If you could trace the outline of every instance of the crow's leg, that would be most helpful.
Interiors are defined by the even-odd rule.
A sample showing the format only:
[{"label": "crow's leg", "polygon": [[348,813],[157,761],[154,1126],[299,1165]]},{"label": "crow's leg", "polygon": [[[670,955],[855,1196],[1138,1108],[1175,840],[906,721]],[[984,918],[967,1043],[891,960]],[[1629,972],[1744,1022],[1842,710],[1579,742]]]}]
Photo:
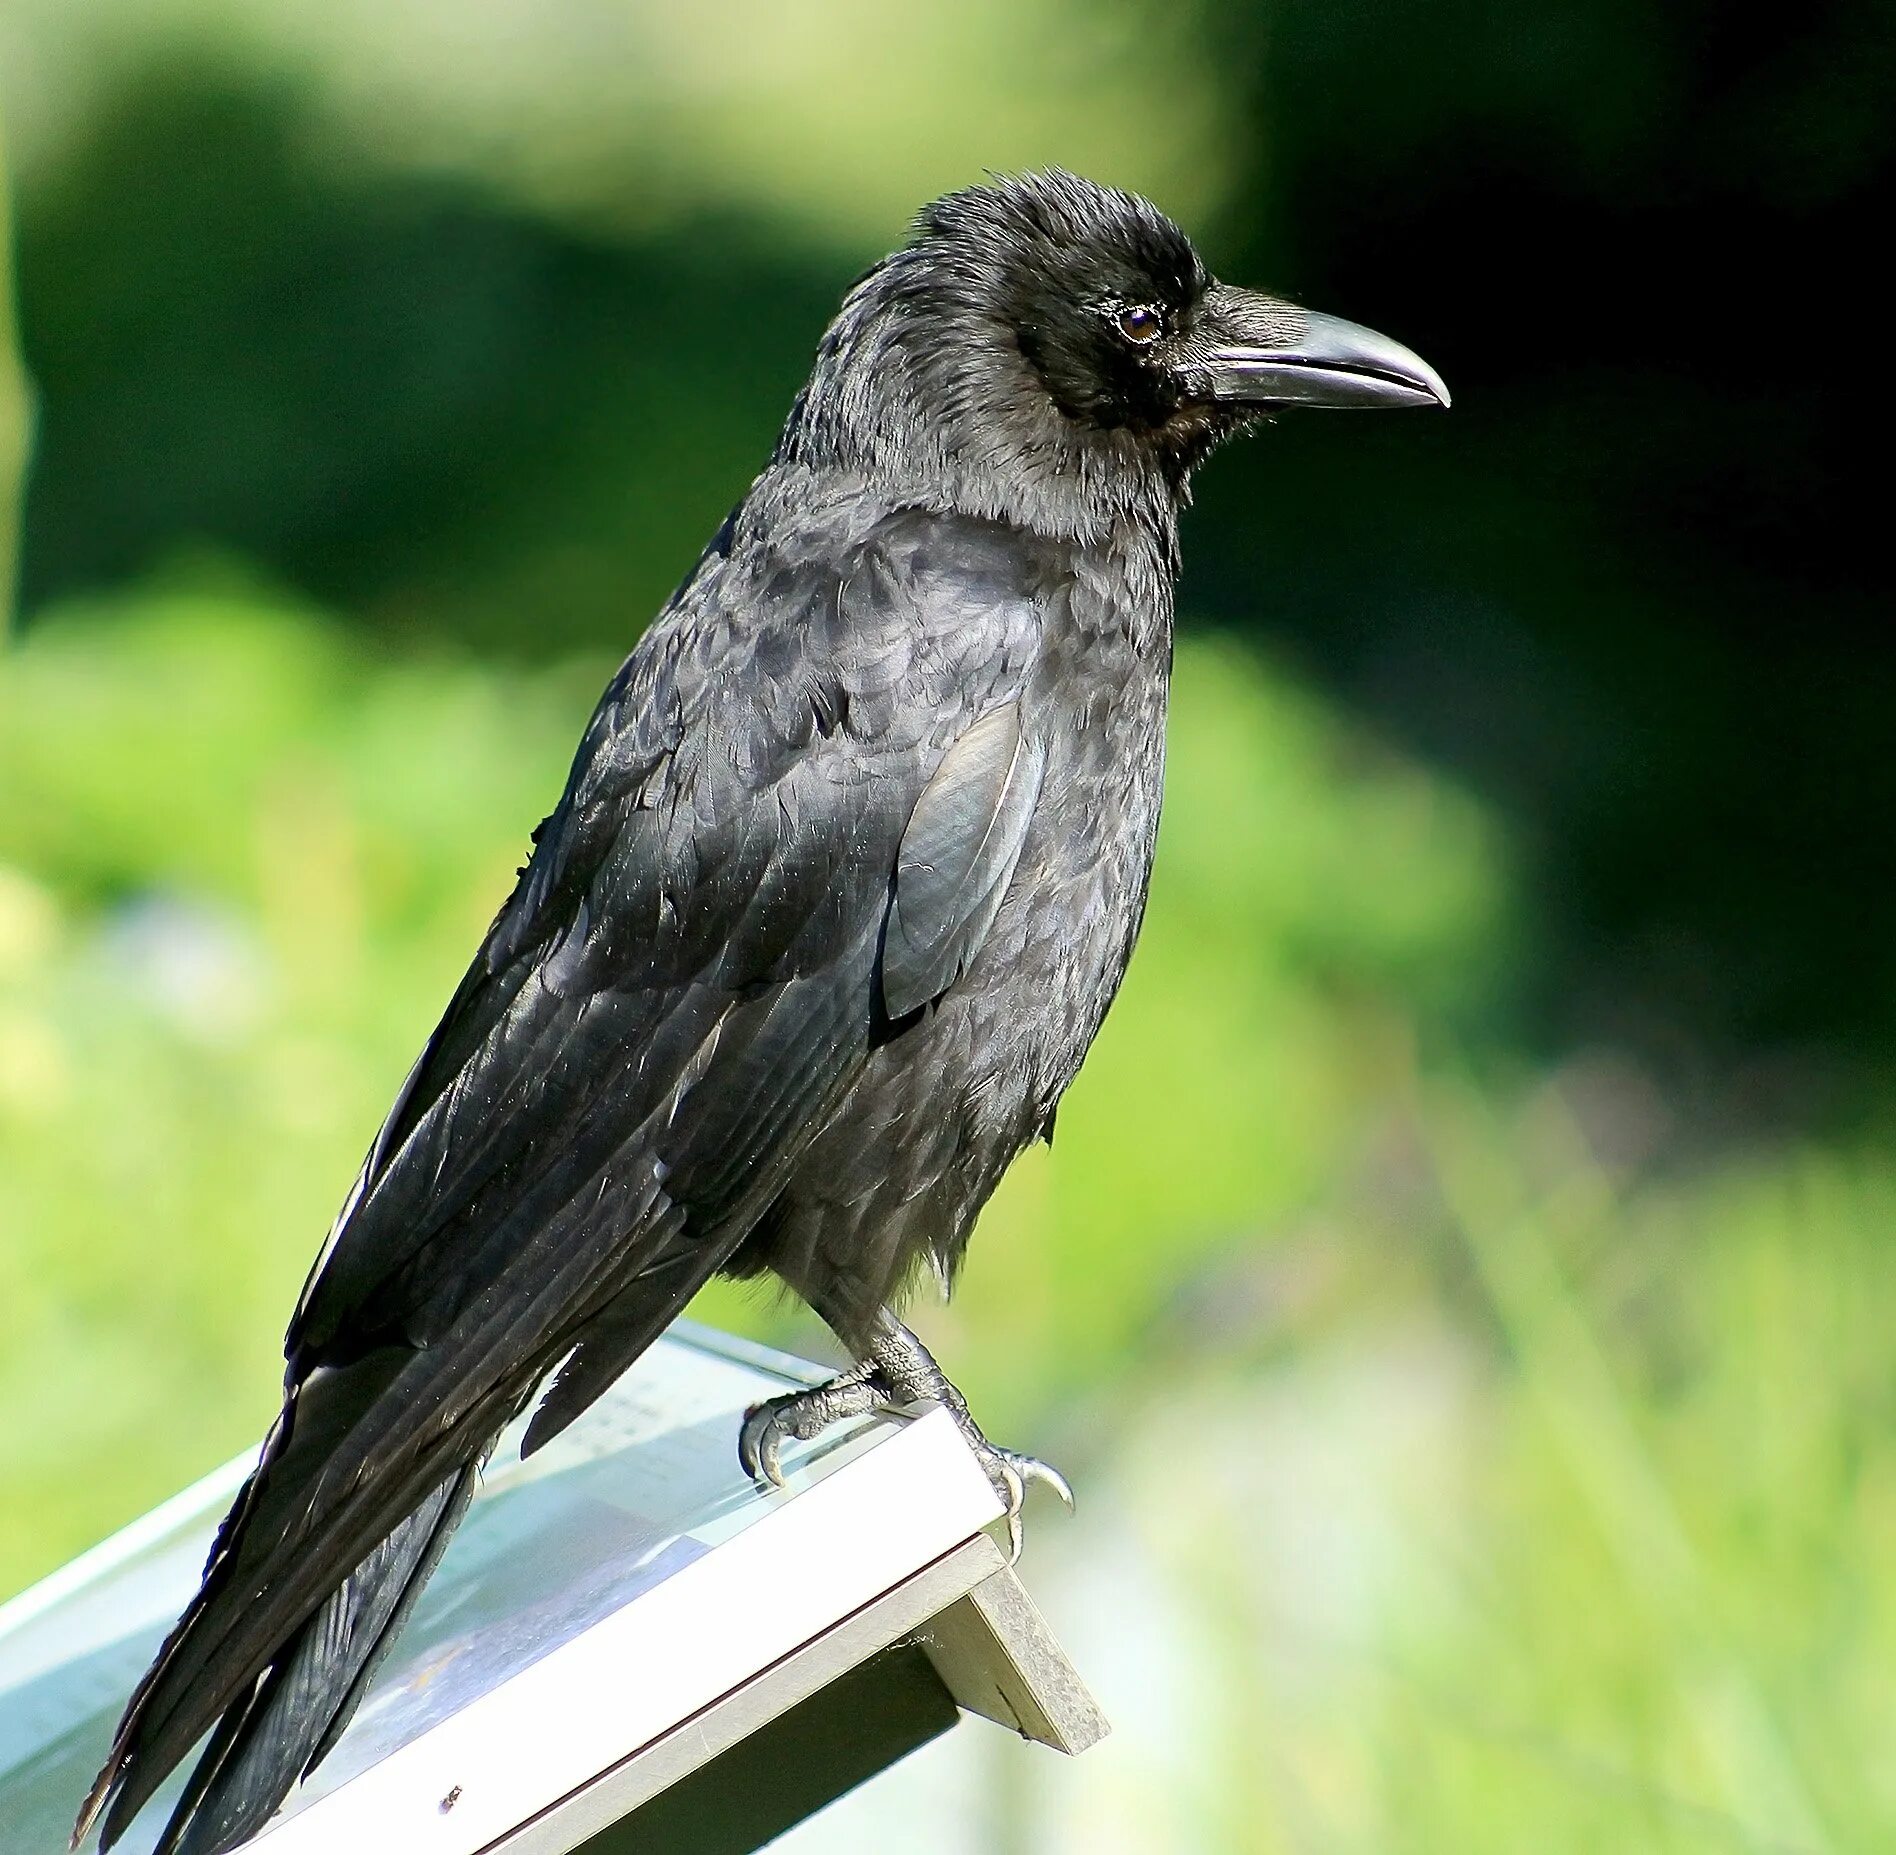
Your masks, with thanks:
[{"label": "crow's leg", "polygon": [[878,1375],[895,1393],[895,1402],[905,1404],[934,1399],[949,1411],[1006,1507],[1010,1545],[1010,1562],[1018,1558],[1021,1546],[1021,1511],[1027,1486],[1037,1481],[1047,1484],[1071,1510],[1075,1504],[1072,1489],[1062,1473],[1040,1459],[990,1443],[973,1418],[963,1395],[949,1380],[923,1342],[884,1309],[870,1340],[870,1354]]},{"label": "crow's leg", "polygon": [[786,1394],[752,1408],[740,1434],[739,1455],[748,1473],[781,1486],[780,1452],[787,1438],[810,1439],[833,1422],[872,1411],[934,1400],[948,1410],[994,1486],[1006,1509],[1012,1558],[1018,1558],[1021,1542],[1021,1510],[1028,1484],[1044,1481],[1071,1509],[1074,1495],[1063,1474],[1039,1459],[992,1444],[976,1424],[963,1397],[919,1339],[885,1310],[879,1315],[869,1341],[868,1357],[848,1372],[813,1390]]}]

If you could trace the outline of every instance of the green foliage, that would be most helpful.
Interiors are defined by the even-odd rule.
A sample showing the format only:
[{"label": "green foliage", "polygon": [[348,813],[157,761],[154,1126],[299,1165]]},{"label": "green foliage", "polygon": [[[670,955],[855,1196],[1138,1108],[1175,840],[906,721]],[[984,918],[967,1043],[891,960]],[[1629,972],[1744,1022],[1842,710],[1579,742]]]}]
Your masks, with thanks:
[{"label": "green foliage", "polygon": [[253,1436],[272,1402],[274,1335],[370,1134],[505,886],[541,806],[555,794],[590,692],[563,674],[507,675],[438,660],[369,665],[322,622],[241,597],[156,596],[127,609],[72,611],[0,664],[0,1260],[0,1409],[42,1414],[5,1427],[0,1584],[14,1585]]}]

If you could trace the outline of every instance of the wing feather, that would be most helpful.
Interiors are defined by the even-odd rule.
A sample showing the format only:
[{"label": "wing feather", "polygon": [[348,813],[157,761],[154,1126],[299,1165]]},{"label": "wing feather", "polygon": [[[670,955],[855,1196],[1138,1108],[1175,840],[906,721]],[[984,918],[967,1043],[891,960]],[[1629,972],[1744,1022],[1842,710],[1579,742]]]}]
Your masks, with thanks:
[{"label": "wing feather", "polygon": [[889,1016],[901,1018],[943,993],[967,966],[990,927],[1022,851],[1040,791],[1045,754],[1024,729],[1018,699],[985,713],[955,742],[918,798],[900,847],[882,968],[882,987]]}]

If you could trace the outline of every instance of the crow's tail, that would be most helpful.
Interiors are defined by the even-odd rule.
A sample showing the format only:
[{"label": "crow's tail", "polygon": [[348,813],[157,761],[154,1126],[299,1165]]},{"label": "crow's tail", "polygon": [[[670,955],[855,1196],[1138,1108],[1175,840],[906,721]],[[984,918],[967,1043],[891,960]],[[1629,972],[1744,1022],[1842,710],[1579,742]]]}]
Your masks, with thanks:
[{"label": "crow's tail", "polygon": [[476,1483],[477,1465],[471,1465],[439,1486],[368,1555],[288,1642],[249,1692],[225,1709],[152,1855],[223,1855],[260,1829],[297,1781],[328,1753],[340,1736],[468,1507]]}]

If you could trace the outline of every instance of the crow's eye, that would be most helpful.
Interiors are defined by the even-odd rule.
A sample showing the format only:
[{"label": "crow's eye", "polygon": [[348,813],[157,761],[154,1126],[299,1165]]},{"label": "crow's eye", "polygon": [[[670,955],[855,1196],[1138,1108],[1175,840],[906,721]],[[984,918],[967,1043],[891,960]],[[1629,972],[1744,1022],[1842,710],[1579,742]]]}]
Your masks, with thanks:
[{"label": "crow's eye", "polygon": [[1147,345],[1159,339],[1164,331],[1163,317],[1155,309],[1142,305],[1132,305],[1119,311],[1116,318],[1117,327],[1123,336],[1137,345]]}]

